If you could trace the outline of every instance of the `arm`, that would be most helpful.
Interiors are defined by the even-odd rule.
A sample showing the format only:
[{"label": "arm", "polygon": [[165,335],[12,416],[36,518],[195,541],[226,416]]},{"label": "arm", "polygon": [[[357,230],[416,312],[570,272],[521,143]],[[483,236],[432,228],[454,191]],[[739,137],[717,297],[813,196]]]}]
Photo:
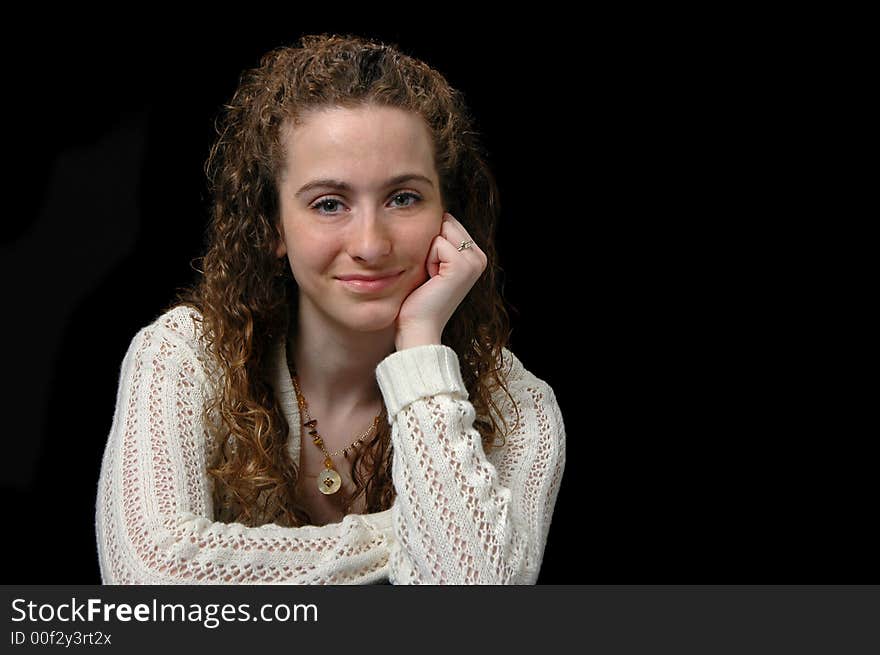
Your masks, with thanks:
[{"label": "arm", "polygon": [[96,507],[96,536],[103,584],[339,584],[375,582],[386,575],[391,512],[348,516],[340,523],[318,527],[287,528],[272,524],[255,527],[213,521],[211,482],[206,472],[205,428],[201,419],[205,372],[187,336],[176,329],[181,322],[169,317],[141,330],[133,340],[123,361],[113,423],[103,458]]},{"label": "arm", "polygon": [[[520,424],[508,437],[505,447],[492,451],[494,463],[484,454],[479,433],[473,426],[475,411],[464,385],[455,351],[444,345],[423,345],[395,352],[377,366],[377,377],[392,421],[393,479],[398,494],[392,509],[396,539],[391,542],[390,581],[399,584],[534,584],[537,579],[565,461],[565,430],[555,395],[550,387],[520,367],[506,382],[520,409]],[[516,417],[509,403],[498,402],[513,429]]]}]

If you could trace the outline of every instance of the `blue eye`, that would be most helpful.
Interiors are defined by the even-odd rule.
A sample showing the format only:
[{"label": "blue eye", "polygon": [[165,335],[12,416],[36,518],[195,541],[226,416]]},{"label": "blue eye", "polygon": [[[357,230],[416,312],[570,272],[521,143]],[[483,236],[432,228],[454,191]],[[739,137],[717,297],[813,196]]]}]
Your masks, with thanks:
[{"label": "blue eye", "polygon": [[[320,215],[331,215],[337,213],[327,206],[336,207],[336,205],[341,204],[340,200],[333,198],[324,198],[310,205],[310,209],[317,211]],[[412,207],[423,200],[420,196],[411,192],[403,192],[392,195],[392,202],[402,198],[412,199],[412,202],[405,204],[395,204],[394,207],[403,209]]]},{"label": "blue eye", "polygon": [[[339,200],[330,198],[326,199],[323,199],[313,204],[310,208],[318,210],[318,209],[322,208],[326,209],[327,203],[334,204],[339,204]],[[325,213],[320,211],[319,211],[319,213]]]},{"label": "blue eye", "polygon": [[406,198],[408,197],[413,199],[413,202],[410,204],[404,205],[404,207],[410,207],[416,204],[421,201],[421,197],[416,194],[409,192],[404,192],[395,194],[394,199],[401,198],[401,197]]}]

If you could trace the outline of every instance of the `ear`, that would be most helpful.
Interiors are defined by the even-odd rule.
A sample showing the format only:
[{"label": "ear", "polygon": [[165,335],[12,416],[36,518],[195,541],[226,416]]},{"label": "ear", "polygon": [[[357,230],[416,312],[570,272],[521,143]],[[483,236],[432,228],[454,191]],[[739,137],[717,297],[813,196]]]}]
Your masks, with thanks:
[{"label": "ear", "polygon": [[278,234],[278,243],[276,247],[275,256],[279,258],[287,254],[286,244],[284,239],[284,235],[283,224],[279,222],[276,227],[276,230]]}]

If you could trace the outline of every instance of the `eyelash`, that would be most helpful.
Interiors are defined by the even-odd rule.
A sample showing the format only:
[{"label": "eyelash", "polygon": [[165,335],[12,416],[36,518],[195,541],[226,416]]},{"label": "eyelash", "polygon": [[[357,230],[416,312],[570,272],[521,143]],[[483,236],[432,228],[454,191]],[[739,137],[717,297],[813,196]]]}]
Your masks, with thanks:
[{"label": "eyelash", "polygon": [[[396,207],[400,209],[406,209],[414,206],[423,200],[418,194],[410,192],[400,192],[393,195],[391,199],[406,196],[413,198],[414,202],[404,206]],[[328,213],[319,211],[319,208],[326,203],[332,202],[341,203],[341,201],[335,198],[323,198],[311,204],[309,208],[314,210],[323,215],[330,215],[335,212]]]}]

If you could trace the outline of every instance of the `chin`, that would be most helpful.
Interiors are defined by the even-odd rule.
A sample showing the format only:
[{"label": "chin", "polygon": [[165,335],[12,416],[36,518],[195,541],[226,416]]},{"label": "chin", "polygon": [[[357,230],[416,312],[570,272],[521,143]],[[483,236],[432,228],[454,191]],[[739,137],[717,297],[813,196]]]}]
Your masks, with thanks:
[{"label": "chin", "polygon": [[354,311],[346,312],[344,321],[351,329],[363,332],[376,332],[390,329],[394,327],[400,307],[400,303],[382,303],[383,307],[362,307],[360,311],[356,310]]}]

